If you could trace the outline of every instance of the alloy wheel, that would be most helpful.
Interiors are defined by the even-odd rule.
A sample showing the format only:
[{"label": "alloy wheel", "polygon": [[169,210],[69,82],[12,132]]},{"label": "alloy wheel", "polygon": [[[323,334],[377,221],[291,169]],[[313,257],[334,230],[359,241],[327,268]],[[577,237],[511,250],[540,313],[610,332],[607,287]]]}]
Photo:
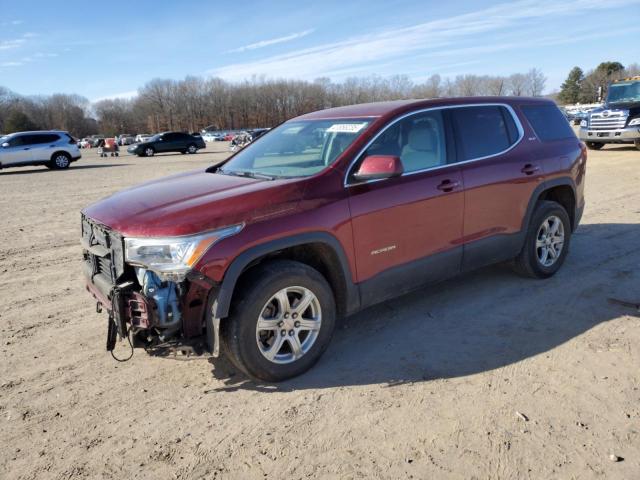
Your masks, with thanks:
[{"label": "alloy wheel", "polygon": [[310,350],[316,341],[321,327],[322,317],[320,303],[316,295],[309,289],[298,286],[291,286],[283,289],[274,294],[264,306],[257,321],[256,332],[256,340],[260,351],[265,358],[271,362],[279,364],[287,364],[297,361]]},{"label": "alloy wheel", "polygon": [[539,263],[546,268],[551,267],[558,259],[561,255],[565,239],[564,225],[559,217],[554,215],[546,218],[542,223],[537,233],[536,240],[536,252]]},{"label": "alloy wheel", "polygon": [[62,169],[68,167],[69,163],[69,158],[65,155],[60,154],[55,157],[55,164],[57,168],[61,168]]}]

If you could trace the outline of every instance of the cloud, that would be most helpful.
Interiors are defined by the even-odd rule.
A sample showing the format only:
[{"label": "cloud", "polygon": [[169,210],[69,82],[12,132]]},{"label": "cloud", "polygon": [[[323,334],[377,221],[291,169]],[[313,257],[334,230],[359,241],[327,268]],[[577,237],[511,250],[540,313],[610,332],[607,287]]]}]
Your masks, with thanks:
[{"label": "cloud", "polygon": [[17,48],[21,46],[25,43],[25,39],[19,38],[21,39],[1,40],[0,41],[0,50],[7,50]]},{"label": "cloud", "polygon": [[25,63],[18,61],[8,61],[6,62],[1,62],[0,64],[0,68],[14,67],[19,66],[21,66]]},{"label": "cloud", "polygon": [[289,35],[271,39],[267,40],[264,40],[227,51],[226,53],[236,53],[262,48],[273,45],[291,41],[300,38],[304,37],[312,33],[315,29],[311,29],[303,31],[294,33]]},{"label": "cloud", "polygon": [[[210,70],[206,73],[232,80],[241,80],[257,75],[280,77],[316,78],[355,69],[360,66],[399,60],[404,56],[435,52],[446,54],[447,50],[466,41],[476,45],[486,43],[486,35],[510,29],[521,38],[521,31],[528,21],[550,18],[570,17],[572,22],[575,15],[591,13],[595,10],[606,10],[640,2],[636,0],[579,0],[571,2],[558,2],[554,0],[521,0],[497,5],[485,9],[401,28],[389,29],[349,38],[344,40],[273,56],[251,62],[230,64]],[[570,34],[565,32],[567,42],[571,41]],[[533,45],[535,41],[531,40],[529,44]]]},{"label": "cloud", "polygon": [[38,52],[33,55],[33,56],[37,58],[51,58],[58,57],[58,54],[56,53],[50,53]]},{"label": "cloud", "polygon": [[39,35],[39,34],[32,32],[27,32],[22,35],[23,38],[31,38],[38,37]]},{"label": "cloud", "polygon": [[24,23],[23,20],[14,20],[10,22],[12,25],[20,25]]}]

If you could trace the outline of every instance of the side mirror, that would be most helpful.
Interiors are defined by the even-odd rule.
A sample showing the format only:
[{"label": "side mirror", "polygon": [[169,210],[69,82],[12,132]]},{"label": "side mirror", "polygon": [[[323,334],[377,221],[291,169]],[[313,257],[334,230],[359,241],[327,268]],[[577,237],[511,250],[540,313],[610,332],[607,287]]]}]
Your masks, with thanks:
[{"label": "side mirror", "polygon": [[11,145],[7,142],[3,143],[2,146],[1,144],[2,148],[7,148]]},{"label": "side mirror", "polygon": [[357,171],[354,175],[354,178],[359,181],[366,181],[390,178],[402,175],[404,171],[400,157],[389,155],[372,155],[365,158]]}]

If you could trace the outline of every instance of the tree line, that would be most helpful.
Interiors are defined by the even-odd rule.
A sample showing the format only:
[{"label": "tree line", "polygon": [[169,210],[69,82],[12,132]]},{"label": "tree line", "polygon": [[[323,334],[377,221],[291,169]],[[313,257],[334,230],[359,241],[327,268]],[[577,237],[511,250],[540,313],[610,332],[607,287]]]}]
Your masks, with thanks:
[{"label": "tree line", "polygon": [[630,65],[626,67],[619,62],[615,61],[601,62],[596,68],[591,70],[586,73],[578,66],[574,67],[569,73],[567,78],[562,85],[557,97],[558,101],[563,104],[590,103],[596,103],[602,101],[606,96],[608,84],[612,81],[627,77],[640,75],[640,65],[636,63]]},{"label": "tree line", "polygon": [[182,80],[153,79],[140,88],[137,95],[130,99],[111,99],[90,103],[86,98],[76,95],[57,94],[51,96],[23,97],[0,86],[0,132],[8,133],[33,129],[63,129],[79,137],[98,133],[108,135],[123,133],[157,132],[171,130],[194,132],[208,126],[223,130],[274,126],[292,117],[320,109],[352,104],[399,99],[491,95],[538,96],[543,94],[547,77],[538,69],[534,68],[525,73],[517,73],[507,76],[474,75],[468,74],[445,79],[436,74],[421,82],[414,82],[406,75],[355,77],[336,83],[325,77],[311,81],[284,79],[268,79],[257,77],[241,82],[229,82],[219,78],[187,77]]}]

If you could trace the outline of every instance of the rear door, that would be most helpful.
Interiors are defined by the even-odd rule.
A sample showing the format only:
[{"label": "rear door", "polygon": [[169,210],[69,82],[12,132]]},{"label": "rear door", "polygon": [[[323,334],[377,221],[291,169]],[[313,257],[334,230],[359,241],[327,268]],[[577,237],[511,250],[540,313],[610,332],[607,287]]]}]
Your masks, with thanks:
[{"label": "rear door", "polygon": [[464,243],[463,269],[471,269],[513,258],[522,246],[520,233],[527,208],[533,192],[544,178],[541,161],[533,158],[524,141],[524,129],[513,109],[507,105],[487,104],[451,108],[450,112],[456,137],[457,159],[460,165],[465,186]]},{"label": "rear door", "polygon": [[56,142],[60,141],[60,136],[56,134],[35,134],[30,136],[31,138],[32,161],[49,161],[56,148]]},{"label": "rear door", "polygon": [[462,178],[459,166],[449,164],[451,152],[450,131],[446,125],[441,111],[434,110],[412,114],[394,123],[376,137],[351,170],[351,175],[357,169],[359,161],[369,155],[394,155],[400,157],[405,173],[399,177],[359,184],[350,176],[347,181],[352,222],[358,281],[360,285],[363,305],[369,305],[410,290],[423,284],[456,274],[460,271],[462,252],[461,242],[464,204]]},{"label": "rear door", "polygon": [[29,143],[29,135],[20,135],[13,138],[7,142],[10,145],[7,147],[3,147],[0,152],[0,161],[3,166],[9,166],[29,163],[32,157],[31,146]]}]

